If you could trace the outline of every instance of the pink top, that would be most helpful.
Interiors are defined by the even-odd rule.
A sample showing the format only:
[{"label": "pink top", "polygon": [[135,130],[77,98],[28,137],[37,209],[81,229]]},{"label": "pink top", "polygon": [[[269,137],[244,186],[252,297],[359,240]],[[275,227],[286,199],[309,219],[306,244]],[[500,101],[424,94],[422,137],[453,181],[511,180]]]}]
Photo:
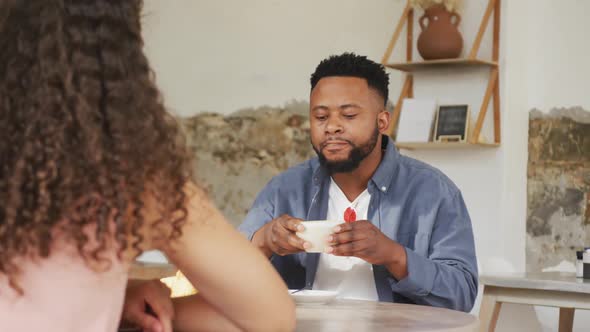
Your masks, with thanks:
[{"label": "pink top", "polygon": [[121,314],[127,278],[128,265],[115,260],[108,272],[96,273],[87,266],[74,248],[66,248],[63,244],[61,250],[54,250],[49,258],[35,263],[30,260],[21,260],[20,266],[24,274],[17,280],[25,293],[20,297],[8,284],[6,276],[0,274],[0,331],[89,332],[113,332],[117,330]]}]

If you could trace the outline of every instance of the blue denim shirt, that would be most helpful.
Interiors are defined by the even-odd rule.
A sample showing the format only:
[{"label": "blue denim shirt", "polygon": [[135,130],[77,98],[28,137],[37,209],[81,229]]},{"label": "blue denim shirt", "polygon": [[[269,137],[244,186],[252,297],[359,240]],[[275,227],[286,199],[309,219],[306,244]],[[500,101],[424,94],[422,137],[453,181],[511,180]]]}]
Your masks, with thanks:
[{"label": "blue denim shirt", "polygon": [[[372,265],[379,301],[421,304],[466,311],[471,310],[476,297],[478,285],[478,275],[471,221],[460,191],[443,173],[424,163],[399,154],[387,137],[383,136],[384,157],[368,184],[368,190],[371,196],[367,218],[388,237],[406,248],[408,276],[401,280],[396,280],[384,266]],[[324,220],[327,216],[330,176],[315,158],[291,168],[272,179],[260,193],[239,229],[251,240],[255,232],[271,220],[283,214],[306,220]],[[273,255],[270,260],[290,288],[312,287],[319,260],[319,253],[303,253],[283,256]]]}]

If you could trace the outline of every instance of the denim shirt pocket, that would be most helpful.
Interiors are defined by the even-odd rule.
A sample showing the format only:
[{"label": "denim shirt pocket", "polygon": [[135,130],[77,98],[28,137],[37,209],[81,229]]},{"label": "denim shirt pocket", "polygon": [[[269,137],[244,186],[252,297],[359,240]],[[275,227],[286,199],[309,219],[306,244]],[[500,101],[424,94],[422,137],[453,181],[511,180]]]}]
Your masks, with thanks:
[{"label": "denim shirt pocket", "polygon": [[410,249],[416,253],[424,257],[428,257],[429,241],[430,235],[426,233],[420,232],[416,233],[412,232],[408,232],[406,233],[398,234],[397,238],[397,242],[405,247]]},{"label": "denim shirt pocket", "polygon": [[430,234],[427,233],[417,232],[414,238],[414,252],[424,257],[428,257],[430,244]]}]

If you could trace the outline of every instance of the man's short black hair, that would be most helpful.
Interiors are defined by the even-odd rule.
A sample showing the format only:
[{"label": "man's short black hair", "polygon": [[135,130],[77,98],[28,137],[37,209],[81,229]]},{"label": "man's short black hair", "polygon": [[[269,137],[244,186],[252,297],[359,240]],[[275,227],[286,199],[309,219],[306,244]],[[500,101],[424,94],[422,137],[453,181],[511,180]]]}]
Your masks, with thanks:
[{"label": "man's short black hair", "polygon": [[384,100],[384,105],[386,105],[388,100],[388,92],[389,76],[386,72],[384,67],[380,64],[370,60],[365,56],[360,56],[349,52],[338,55],[333,55],[326,59],[322,60],[313,73],[310,80],[312,90],[322,78],[335,76],[364,78],[367,82],[369,87],[375,89]]}]

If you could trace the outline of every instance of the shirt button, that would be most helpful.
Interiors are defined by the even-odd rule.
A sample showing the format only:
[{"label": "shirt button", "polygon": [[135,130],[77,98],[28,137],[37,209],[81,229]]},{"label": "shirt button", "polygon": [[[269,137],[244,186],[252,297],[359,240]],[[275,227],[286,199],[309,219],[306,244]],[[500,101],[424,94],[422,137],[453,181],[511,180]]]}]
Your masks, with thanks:
[{"label": "shirt button", "polygon": [[384,192],[385,192],[387,188],[384,186],[380,188],[382,189],[381,190]]}]

